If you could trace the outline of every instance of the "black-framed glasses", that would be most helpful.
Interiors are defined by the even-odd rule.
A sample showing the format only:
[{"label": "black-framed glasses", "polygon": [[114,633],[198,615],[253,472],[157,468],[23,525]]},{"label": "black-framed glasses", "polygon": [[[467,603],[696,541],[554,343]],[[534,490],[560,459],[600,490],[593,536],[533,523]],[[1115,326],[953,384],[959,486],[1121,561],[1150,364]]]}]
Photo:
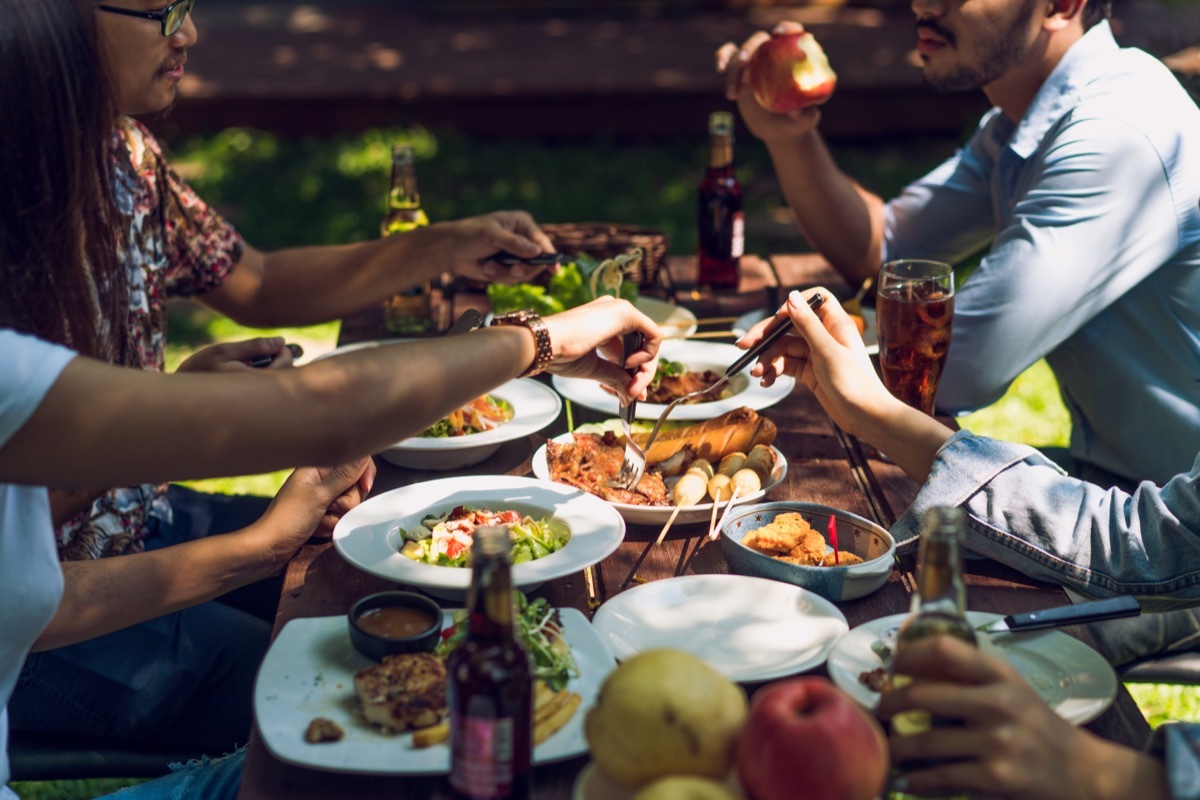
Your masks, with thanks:
[{"label": "black-framed glasses", "polygon": [[141,11],[101,4],[97,6],[98,9],[112,13],[156,21],[161,24],[161,32],[164,37],[169,37],[175,34],[181,27],[185,19],[194,6],[195,0],[177,0],[159,11]]}]

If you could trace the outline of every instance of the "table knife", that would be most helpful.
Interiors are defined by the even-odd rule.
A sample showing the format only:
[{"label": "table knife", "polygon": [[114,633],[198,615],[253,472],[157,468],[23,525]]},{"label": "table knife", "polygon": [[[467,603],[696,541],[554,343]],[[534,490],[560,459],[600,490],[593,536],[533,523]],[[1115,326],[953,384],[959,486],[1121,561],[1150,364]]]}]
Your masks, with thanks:
[{"label": "table knife", "polygon": [[991,634],[1014,633],[1044,629],[1074,624],[1140,615],[1141,609],[1139,601],[1133,596],[1120,596],[1102,600],[1090,601],[1031,612],[1010,615],[989,623],[977,627],[976,630]]},{"label": "table knife", "polygon": [[466,309],[452,325],[446,333],[447,336],[470,332],[477,329],[483,325],[484,319],[484,315],[478,309]]}]

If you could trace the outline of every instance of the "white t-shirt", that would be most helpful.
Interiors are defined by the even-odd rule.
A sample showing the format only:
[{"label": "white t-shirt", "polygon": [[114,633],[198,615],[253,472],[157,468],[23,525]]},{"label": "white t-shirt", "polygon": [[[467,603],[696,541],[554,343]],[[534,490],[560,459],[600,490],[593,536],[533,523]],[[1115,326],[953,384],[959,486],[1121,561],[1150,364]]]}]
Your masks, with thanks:
[{"label": "white t-shirt", "polygon": [[[48,625],[61,599],[63,586],[46,488],[0,483],[0,607],[5,621],[0,628],[0,702],[6,706],[27,653],[40,632]],[[74,354],[71,350],[5,329],[0,329],[0,449],[23,427]],[[6,786],[10,776],[7,751],[8,733],[7,710],[0,708],[0,800],[15,800],[15,795]]]}]

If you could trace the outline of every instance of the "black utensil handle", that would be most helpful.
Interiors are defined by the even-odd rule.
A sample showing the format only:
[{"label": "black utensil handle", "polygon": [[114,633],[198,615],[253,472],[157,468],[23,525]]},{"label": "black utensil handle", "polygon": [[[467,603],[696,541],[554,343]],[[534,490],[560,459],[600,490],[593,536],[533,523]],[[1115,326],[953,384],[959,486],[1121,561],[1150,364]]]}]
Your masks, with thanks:
[{"label": "black utensil handle", "polygon": [[445,335],[453,335],[470,332],[482,326],[484,319],[483,313],[476,309],[471,308],[464,311],[456,321],[452,325]]},{"label": "black utensil handle", "polygon": [[[275,356],[268,354],[257,356],[250,360],[249,366],[253,368],[264,368],[269,366],[274,361]],[[290,343],[285,346],[292,355],[293,359],[297,359],[303,355],[303,349],[299,344]]]},{"label": "black utensil handle", "polygon": [[523,258],[507,252],[498,252],[483,261],[492,261],[504,266],[513,266],[519,264],[542,265],[555,265],[563,263],[567,258],[565,254],[559,253],[540,254],[529,258]]},{"label": "black utensil handle", "polygon": [[[767,349],[790,330],[792,326],[791,317],[784,317],[777,326],[766,333],[761,341],[734,362],[725,372],[725,377],[730,377],[739,373],[753,362]],[[824,294],[815,294],[808,299],[809,308],[815,311],[825,302]]]},{"label": "black utensil handle", "polygon": [[[644,335],[639,331],[633,331],[622,336],[622,367],[631,354],[642,348],[644,341]],[[628,373],[632,376],[636,374],[637,368],[627,369]]]},{"label": "black utensil handle", "polygon": [[1140,602],[1133,596],[1121,596],[1102,600],[1071,604],[1044,610],[1012,615],[1005,618],[1010,631],[1039,629],[1077,623],[1119,618],[1138,615],[1141,610]]}]

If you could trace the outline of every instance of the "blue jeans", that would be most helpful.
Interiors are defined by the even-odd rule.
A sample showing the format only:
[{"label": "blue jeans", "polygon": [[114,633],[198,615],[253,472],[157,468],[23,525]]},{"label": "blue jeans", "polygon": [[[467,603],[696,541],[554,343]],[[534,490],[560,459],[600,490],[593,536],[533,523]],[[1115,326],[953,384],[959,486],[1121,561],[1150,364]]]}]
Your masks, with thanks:
[{"label": "blue jeans", "polygon": [[172,774],[145,783],[119,790],[98,800],[197,800],[234,800],[238,792],[244,759],[244,748],[227,756],[213,759],[205,758],[184,765],[172,764]]},{"label": "blue jeans", "polygon": [[[252,725],[253,680],[268,646],[280,581],[265,581],[203,604],[84,642],[28,656],[9,704],[12,730],[123,738],[212,753],[227,752],[247,741]],[[172,485],[168,495],[174,514],[172,523],[154,525],[145,543],[149,550],[241,528],[259,518],[270,502],[267,498],[206,495]]]}]

